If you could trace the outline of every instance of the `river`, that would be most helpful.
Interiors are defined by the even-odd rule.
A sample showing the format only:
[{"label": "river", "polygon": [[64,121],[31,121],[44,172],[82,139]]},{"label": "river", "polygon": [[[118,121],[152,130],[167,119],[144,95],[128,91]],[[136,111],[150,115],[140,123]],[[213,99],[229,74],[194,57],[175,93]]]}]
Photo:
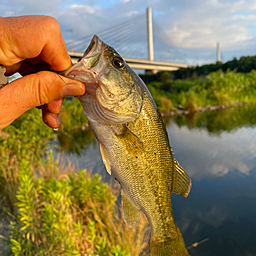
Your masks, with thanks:
[{"label": "river", "polygon": [[[188,198],[183,198],[174,194],[172,196],[173,207],[175,219],[184,237],[185,242],[189,249],[190,255],[195,256],[241,256],[251,256],[256,255],[256,104],[227,109],[211,111],[189,116],[176,116],[164,119],[175,157],[192,178],[192,189]],[[114,183],[114,179],[108,175],[102,162],[97,143],[91,130],[78,132],[69,136],[60,135],[58,143],[62,146],[60,155],[64,162],[68,159],[79,168],[86,168],[94,173],[100,173],[103,177],[103,181]],[[195,242],[199,242],[198,247],[191,247]]]}]

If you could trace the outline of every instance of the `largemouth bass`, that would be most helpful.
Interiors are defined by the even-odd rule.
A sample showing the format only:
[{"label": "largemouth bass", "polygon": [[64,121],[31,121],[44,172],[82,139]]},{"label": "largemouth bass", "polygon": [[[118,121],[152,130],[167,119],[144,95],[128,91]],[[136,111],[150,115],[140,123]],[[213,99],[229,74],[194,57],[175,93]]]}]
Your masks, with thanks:
[{"label": "largemouth bass", "polygon": [[191,182],[190,177],[175,159],[169,142],[165,126],[154,102],[146,86],[136,73],[129,67],[118,53],[111,47],[102,42],[98,37],[94,36],[82,59],[75,65],[65,72],[64,76],[82,81],[86,87],[86,93],[79,98],[91,127],[98,141],[103,161],[109,174],[113,174],[121,186],[122,203],[124,219],[127,225],[132,228],[138,224],[141,210],[146,216],[151,226],[150,256],[184,256],[188,253],[180,231],[175,223],[172,209],[171,198],[172,191],[186,198],[190,192]]}]

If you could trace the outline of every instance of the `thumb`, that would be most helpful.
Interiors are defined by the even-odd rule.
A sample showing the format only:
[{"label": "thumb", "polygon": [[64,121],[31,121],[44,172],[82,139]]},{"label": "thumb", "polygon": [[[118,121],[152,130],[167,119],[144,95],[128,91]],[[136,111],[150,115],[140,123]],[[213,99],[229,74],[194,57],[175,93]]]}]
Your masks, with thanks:
[{"label": "thumb", "polygon": [[49,103],[56,99],[68,96],[77,96],[85,94],[85,87],[81,82],[63,77],[55,73],[48,71],[42,71],[37,73],[25,76],[14,81],[4,87],[0,91],[0,130],[7,126],[12,122],[18,117],[31,108]]}]

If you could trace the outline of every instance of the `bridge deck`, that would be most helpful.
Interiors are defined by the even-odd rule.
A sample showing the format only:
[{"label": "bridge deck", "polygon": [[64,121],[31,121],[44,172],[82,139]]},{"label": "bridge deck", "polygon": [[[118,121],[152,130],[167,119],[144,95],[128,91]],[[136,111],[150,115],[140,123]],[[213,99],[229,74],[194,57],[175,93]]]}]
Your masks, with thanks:
[{"label": "bridge deck", "polygon": [[[190,66],[186,64],[185,64],[169,62],[155,61],[153,61],[142,59],[128,58],[124,57],[124,59],[131,68],[134,69],[154,70],[157,71],[172,71],[177,70],[180,68],[186,68]],[[71,52],[68,52],[71,58],[73,63],[76,63],[78,59],[80,59],[83,55],[83,53],[81,52],[75,52],[69,51]]]}]

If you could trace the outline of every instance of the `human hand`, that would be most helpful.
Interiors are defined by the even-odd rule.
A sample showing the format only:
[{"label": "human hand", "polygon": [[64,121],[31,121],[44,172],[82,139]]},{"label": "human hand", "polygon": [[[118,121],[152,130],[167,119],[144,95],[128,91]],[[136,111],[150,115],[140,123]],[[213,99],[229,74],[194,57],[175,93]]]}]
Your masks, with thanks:
[{"label": "human hand", "polygon": [[22,16],[18,17],[0,18],[0,64],[6,67],[6,75],[8,76],[18,72],[23,76],[0,89],[0,130],[8,125],[25,112],[30,109],[37,106],[42,106],[43,121],[52,128],[59,128],[60,122],[58,114],[61,108],[63,97],[84,95],[85,89],[83,83],[63,77],[51,71],[62,71],[71,67],[72,63],[67,51],[66,46],[61,34],[58,22],[54,18],[47,16]]}]

